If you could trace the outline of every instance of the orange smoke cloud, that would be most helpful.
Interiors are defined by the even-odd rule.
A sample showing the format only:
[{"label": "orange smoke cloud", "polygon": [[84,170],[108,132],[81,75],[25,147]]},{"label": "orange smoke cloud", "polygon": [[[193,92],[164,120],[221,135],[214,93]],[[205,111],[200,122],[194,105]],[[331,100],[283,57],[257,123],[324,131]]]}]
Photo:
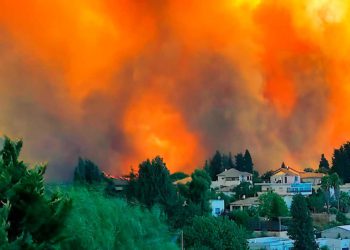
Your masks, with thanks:
[{"label": "orange smoke cloud", "polygon": [[163,156],[171,171],[181,170],[188,171],[201,165],[216,149],[235,152],[250,148],[258,169],[263,170],[277,167],[283,159],[298,167],[316,166],[320,154],[324,152],[330,156],[332,149],[350,138],[350,118],[345,115],[350,109],[348,101],[350,96],[349,77],[350,60],[347,56],[350,50],[349,3],[345,0],[275,1],[271,0],[179,1],[114,1],[110,0],[46,1],[14,1],[0,0],[0,90],[3,96],[0,101],[0,131],[9,135],[23,137],[28,146],[26,157],[33,160],[49,160],[53,165],[50,175],[67,178],[78,154],[96,161],[105,170],[115,173],[127,172],[129,166],[159,154]]}]

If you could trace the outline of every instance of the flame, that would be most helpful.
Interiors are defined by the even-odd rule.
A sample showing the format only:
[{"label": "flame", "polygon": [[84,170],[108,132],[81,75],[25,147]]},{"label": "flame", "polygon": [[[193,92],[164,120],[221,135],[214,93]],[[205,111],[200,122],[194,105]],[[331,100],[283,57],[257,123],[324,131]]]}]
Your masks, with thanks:
[{"label": "flame", "polygon": [[[10,96],[1,102],[2,107],[17,107],[12,88],[18,74],[26,73],[34,97],[23,95],[29,103],[39,103],[45,114],[54,118],[48,121],[45,115],[37,116],[50,124],[49,138],[56,142],[55,131],[63,137],[76,136],[84,145],[74,145],[74,152],[86,154],[108,166],[103,167],[121,172],[147,158],[162,154],[171,171],[192,169],[199,166],[215,149],[238,151],[250,148],[260,169],[275,168],[284,158],[296,165],[316,165],[321,153],[331,154],[332,149],[350,138],[350,117],[346,115],[350,109],[349,101],[350,93],[349,80],[350,58],[349,1],[343,0],[275,1],[271,0],[173,1],[77,0],[73,1],[16,1],[0,0],[0,46],[10,48],[0,62],[0,90]],[[14,128],[7,123],[0,127],[4,133],[31,138],[31,131],[37,131],[33,150],[27,154],[36,159],[50,139],[40,134],[41,126],[19,126]],[[104,160],[94,145],[103,143],[108,160]],[[35,93],[51,94],[58,103],[51,107],[50,101]],[[12,120],[14,114],[4,109],[0,117],[4,121]],[[93,117],[97,117],[89,126],[85,127],[86,121]],[[55,146],[66,145],[67,140],[63,139]],[[57,121],[64,125],[55,128]],[[34,106],[30,112],[38,108]]]}]

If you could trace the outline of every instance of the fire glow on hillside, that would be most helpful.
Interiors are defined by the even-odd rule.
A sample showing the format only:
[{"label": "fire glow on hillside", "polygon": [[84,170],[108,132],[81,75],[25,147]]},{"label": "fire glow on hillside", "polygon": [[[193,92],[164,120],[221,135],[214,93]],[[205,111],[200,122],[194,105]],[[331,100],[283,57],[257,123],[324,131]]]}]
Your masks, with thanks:
[{"label": "fire glow on hillside", "polygon": [[237,152],[249,148],[258,169],[276,168],[283,159],[294,167],[315,166],[322,152],[329,156],[333,148],[350,138],[350,88],[348,83],[350,76],[350,28],[350,3],[346,0],[295,0],[291,1],[257,0],[190,1],[172,0],[167,1],[87,0],[16,1],[0,0],[0,132],[15,137],[22,137],[31,151],[24,152],[29,160],[48,160],[51,164],[49,175],[63,178],[69,176],[79,154],[95,161],[106,171],[113,173],[127,172],[130,166],[155,155],[162,155],[171,171],[182,170],[187,172],[200,165],[216,150]]}]

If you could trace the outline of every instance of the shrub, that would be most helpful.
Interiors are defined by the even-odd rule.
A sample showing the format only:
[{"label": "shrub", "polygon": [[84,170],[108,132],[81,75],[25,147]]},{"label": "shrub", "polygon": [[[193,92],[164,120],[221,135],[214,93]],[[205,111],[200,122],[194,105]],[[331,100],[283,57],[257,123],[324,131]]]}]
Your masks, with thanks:
[{"label": "shrub", "polygon": [[336,219],[337,221],[342,223],[343,224],[347,224],[348,219],[347,218],[345,214],[340,212],[338,212],[336,216]]},{"label": "shrub", "polygon": [[248,246],[246,238],[246,231],[237,226],[234,222],[229,220],[225,217],[200,217],[196,216],[193,221],[193,224],[184,228],[184,242],[185,248],[204,249],[222,249],[243,250],[248,249]]},{"label": "shrub", "polygon": [[171,243],[167,228],[160,219],[160,212],[156,208],[151,211],[136,206],[132,207],[123,200],[103,196],[102,192],[94,191],[81,188],[72,188],[69,193],[73,201],[73,207],[66,224],[66,229],[65,234],[72,236],[61,244],[61,249],[153,249],[176,249],[176,245]]},{"label": "shrub", "polygon": [[329,210],[330,214],[337,214],[338,211],[337,208],[333,207],[332,206]]}]

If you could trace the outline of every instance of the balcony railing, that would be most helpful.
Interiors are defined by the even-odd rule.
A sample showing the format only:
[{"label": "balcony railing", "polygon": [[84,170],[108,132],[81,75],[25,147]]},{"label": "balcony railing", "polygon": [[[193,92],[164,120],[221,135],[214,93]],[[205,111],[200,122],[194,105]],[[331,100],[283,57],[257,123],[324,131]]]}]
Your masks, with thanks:
[{"label": "balcony railing", "polygon": [[287,190],[288,193],[311,193],[312,191],[312,183],[295,183],[290,185],[292,186],[290,187],[288,187]]}]

